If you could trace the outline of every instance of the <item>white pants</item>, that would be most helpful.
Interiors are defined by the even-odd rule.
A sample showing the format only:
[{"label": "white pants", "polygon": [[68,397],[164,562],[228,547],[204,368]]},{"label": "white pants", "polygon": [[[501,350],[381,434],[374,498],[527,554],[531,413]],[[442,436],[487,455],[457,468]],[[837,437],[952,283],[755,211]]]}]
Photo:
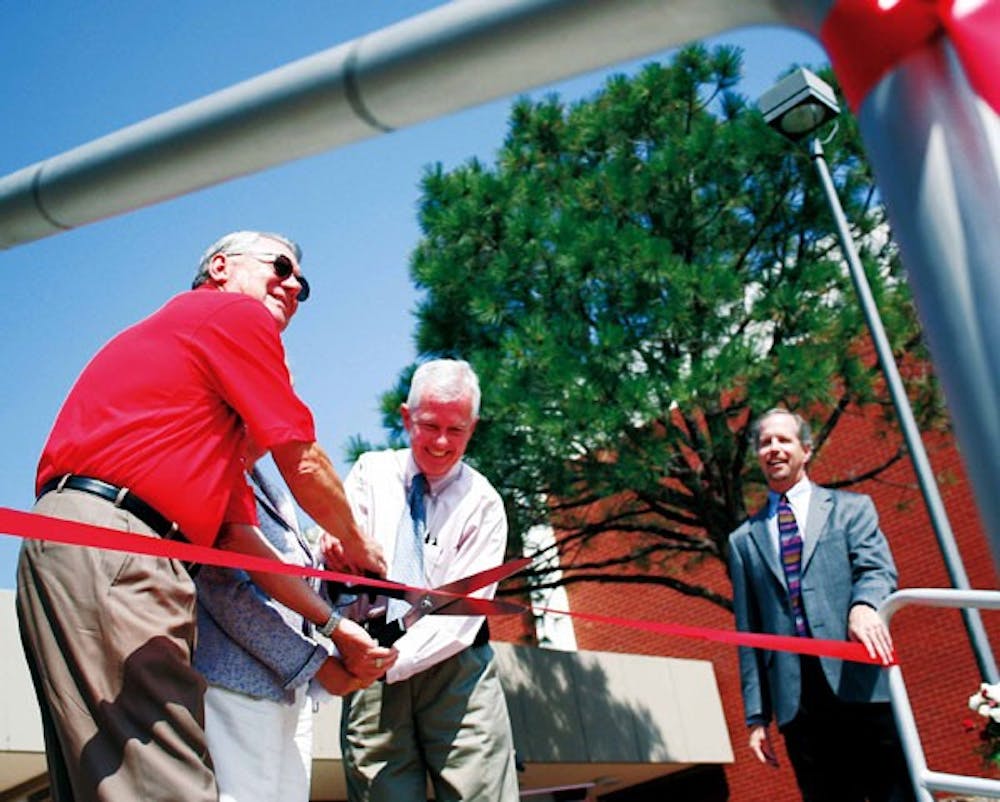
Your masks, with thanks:
[{"label": "white pants", "polygon": [[312,754],[312,703],[304,685],[296,689],[295,703],[287,705],[265,699],[258,699],[210,685],[205,694],[205,731],[208,745],[214,764],[221,802],[309,802]]}]

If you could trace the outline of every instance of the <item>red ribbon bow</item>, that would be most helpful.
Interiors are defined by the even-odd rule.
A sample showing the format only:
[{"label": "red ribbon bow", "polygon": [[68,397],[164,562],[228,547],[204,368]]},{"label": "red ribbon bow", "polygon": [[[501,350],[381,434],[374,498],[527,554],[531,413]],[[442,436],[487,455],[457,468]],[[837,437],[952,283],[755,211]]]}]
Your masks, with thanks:
[{"label": "red ribbon bow", "polygon": [[823,24],[820,35],[851,109],[856,112],[867,95],[896,65],[914,51],[939,36],[947,36],[956,51],[971,86],[999,115],[1000,108],[1000,0],[837,0]]}]

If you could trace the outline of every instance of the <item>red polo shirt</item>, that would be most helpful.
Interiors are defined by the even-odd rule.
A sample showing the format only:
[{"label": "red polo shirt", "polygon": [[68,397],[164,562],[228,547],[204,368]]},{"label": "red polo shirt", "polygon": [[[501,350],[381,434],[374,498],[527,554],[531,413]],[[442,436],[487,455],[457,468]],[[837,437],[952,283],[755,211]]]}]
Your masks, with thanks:
[{"label": "red polo shirt", "polygon": [[191,542],[208,545],[214,542],[222,522],[256,523],[253,498],[243,478],[244,424],[260,447],[268,449],[280,443],[315,441],[312,413],[293,392],[277,325],[262,302],[241,294],[217,292],[206,287],[176,296],[154,314],[116,336],[99,351],[82,372],[63,405],[39,461],[35,492],[50,479],[68,472],[91,477],[127,488],[178,525]]}]

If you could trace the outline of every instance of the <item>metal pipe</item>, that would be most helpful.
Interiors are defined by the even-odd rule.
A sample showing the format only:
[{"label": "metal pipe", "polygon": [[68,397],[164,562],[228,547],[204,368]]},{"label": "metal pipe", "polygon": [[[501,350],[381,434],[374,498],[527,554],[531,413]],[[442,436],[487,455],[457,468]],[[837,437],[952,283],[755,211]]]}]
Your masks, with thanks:
[{"label": "metal pipe", "polygon": [[0,250],[270,167],[536,86],[668,48],[683,42],[747,24],[796,24],[796,4],[774,0],[631,0],[626,4],[609,0],[468,0],[446,4],[428,12],[293,63],[126,128],[0,178]]},{"label": "metal pipe", "polygon": [[1000,206],[1000,117],[970,86],[947,35],[931,37],[925,45],[900,60],[867,96],[857,115],[864,142],[906,270],[938,377],[941,381],[964,462],[991,550],[996,571],[1000,573],[1000,417],[997,413],[1000,396],[1000,322],[995,303],[1000,294],[1000,272],[997,268],[1000,238],[995,212]]},{"label": "metal pipe", "polygon": [[892,666],[886,669],[890,696],[896,728],[898,733],[917,802],[935,802],[926,785],[927,766],[912,708],[908,700],[908,696],[901,671],[898,666]]},{"label": "metal pipe", "polygon": [[1000,798],[1000,782],[987,780],[981,778],[927,770],[924,774],[924,783],[926,788],[933,791],[971,795],[981,798],[989,797],[995,799]]},{"label": "metal pipe", "polygon": [[[1000,781],[968,776],[929,771],[900,667],[895,663],[887,668],[890,699],[897,728],[918,802],[933,802],[931,791],[944,791],[977,794],[1000,799]],[[912,588],[892,593],[879,608],[879,615],[888,627],[894,614],[909,603],[935,607],[958,607],[965,609],[970,607],[1000,610],[1000,592],[995,591]]]},{"label": "metal pipe", "polygon": [[[917,425],[876,304],[827,165],[822,144],[816,136],[810,142],[810,154],[820,178],[823,190],[834,220],[851,279],[858,297],[913,465],[927,510],[952,586],[960,590],[969,590],[970,584]],[[978,609],[963,607],[961,612],[981,675],[988,683],[998,682],[997,665]]]}]

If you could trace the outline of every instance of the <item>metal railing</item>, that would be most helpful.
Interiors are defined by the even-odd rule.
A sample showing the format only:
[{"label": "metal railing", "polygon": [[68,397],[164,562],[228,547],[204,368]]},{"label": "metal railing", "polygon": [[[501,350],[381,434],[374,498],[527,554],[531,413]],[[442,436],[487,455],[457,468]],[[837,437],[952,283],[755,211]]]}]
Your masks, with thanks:
[{"label": "metal railing", "polygon": [[[991,779],[946,773],[929,770],[902,675],[902,668],[897,664],[887,668],[890,697],[894,716],[918,802],[934,802],[933,792],[947,792],[982,796],[1000,799],[1000,781]],[[918,604],[935,607],[973,608],[1000,610],[1000,591],[938,589],[934,588],[913,588],[894,592],[880,608],[879,613],[888,626],[893,615],[901,608],[909,604]]]}]

